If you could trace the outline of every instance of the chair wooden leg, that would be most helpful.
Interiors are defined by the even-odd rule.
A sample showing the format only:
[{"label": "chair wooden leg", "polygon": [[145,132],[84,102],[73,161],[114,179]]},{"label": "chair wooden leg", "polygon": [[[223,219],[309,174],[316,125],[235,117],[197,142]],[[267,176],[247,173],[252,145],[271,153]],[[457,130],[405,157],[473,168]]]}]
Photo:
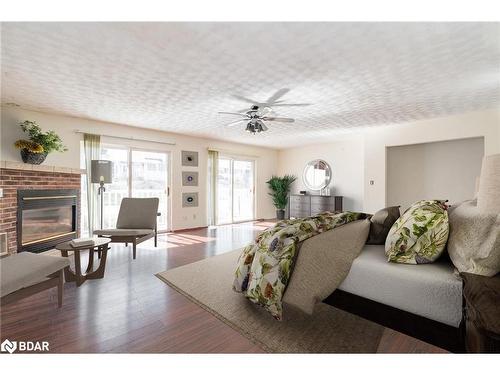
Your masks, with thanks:
[{"label": "chair wooden leg", "polygon": [[133,244],[133,259],[136,259],[136,249],[137,245],[135,239],[132,244]]},{"label": "chair wooden leg", "polygon": [[64,270],[60,270],[58,276],[58,283],[57,287],[58,293],[58,307],[60,308],[62,307],[63,299],[64,279]]},{"label": "chair wooden leg", "polygon": [[[101,251],[99,250],[97,250],[97,253],[98,259],[101,259]],[[98,235],[98,238],[102,238],[104,236]]]}]

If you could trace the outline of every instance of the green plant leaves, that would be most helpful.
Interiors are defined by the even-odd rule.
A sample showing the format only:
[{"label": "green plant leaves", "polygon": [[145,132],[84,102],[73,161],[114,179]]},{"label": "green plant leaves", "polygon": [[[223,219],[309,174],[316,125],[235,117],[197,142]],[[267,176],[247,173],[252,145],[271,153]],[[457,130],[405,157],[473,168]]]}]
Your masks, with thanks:
[{"label": "green plant leaves", "polygon": [[282,177],[275,176],[273,175],[267,182],[268,186],[271,191],[269,194],[272,198],[274,206],[278,209],[282,210],[286,207],[288,200],[288,195],[290,191],[291,186],[296,179],[296,176],[290,175],[286,175]]},{"label": "green plant leaves", "polygon": [[31,142],[39,145],[43,148],[43,152],[49,153],[55,151],[64,152],[68,150],[63,144],[61,137],[52,130],[45,132],[43,132],[40,126],[36,122],[27,120],[19,124],[21,128],[27,134]]}]

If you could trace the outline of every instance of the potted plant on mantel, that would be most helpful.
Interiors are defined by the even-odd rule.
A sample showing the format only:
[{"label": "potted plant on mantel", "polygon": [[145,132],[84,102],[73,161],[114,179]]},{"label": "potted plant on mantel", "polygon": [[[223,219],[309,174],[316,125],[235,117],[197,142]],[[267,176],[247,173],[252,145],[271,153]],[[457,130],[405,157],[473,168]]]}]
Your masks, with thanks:
[{"label": "potted plant on mantel", "polygon": [[24,139],[16,141],[14,145],[20,150],[21,156],[24,163],[33,164],[41,164],[49,153],[56,151],[60,152],[64,152],[68,150],[63,144],[59,135],[52,131],[43,132],[39,125],[33,121],[25,121],[19,124],[23,131],[28,134],[30,140],[24,140]]},{"label": "potted plant on mantel", "polygon": [[273,176],[267,182],[271,191],[269,194],[272,197],[273,203],[277,210],[276,211],[277,219],[282,221],[285,217],[285,209],[288,201],[288,197],[292,183],[296,180],[296,177],[292,175],[286,175],[282,177]]}]

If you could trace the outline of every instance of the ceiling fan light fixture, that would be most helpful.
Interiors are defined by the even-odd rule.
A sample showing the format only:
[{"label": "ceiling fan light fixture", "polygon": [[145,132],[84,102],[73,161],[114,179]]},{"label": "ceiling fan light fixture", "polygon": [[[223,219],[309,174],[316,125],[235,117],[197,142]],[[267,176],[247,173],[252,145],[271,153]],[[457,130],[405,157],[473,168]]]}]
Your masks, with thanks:
[{"label": "ceiling fan light fixture", "polygon": [[246,127],[245,131],[252,133],[255,133],[255,126],[250,122],[249,122]]}]

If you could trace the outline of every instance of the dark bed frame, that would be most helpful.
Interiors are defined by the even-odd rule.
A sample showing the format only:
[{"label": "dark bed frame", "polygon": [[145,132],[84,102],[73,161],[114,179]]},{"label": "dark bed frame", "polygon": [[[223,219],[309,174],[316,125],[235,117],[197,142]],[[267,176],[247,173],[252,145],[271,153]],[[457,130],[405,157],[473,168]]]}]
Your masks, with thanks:
[{"label": "dark bed frame", "polygon": [[323,302],[330,305],[402,333],[455,353],[465,353],[465,315],[464,303],[462,300],[462,321],[458,328],[411,313],[368,299],[337,289],[328,297]]}]

